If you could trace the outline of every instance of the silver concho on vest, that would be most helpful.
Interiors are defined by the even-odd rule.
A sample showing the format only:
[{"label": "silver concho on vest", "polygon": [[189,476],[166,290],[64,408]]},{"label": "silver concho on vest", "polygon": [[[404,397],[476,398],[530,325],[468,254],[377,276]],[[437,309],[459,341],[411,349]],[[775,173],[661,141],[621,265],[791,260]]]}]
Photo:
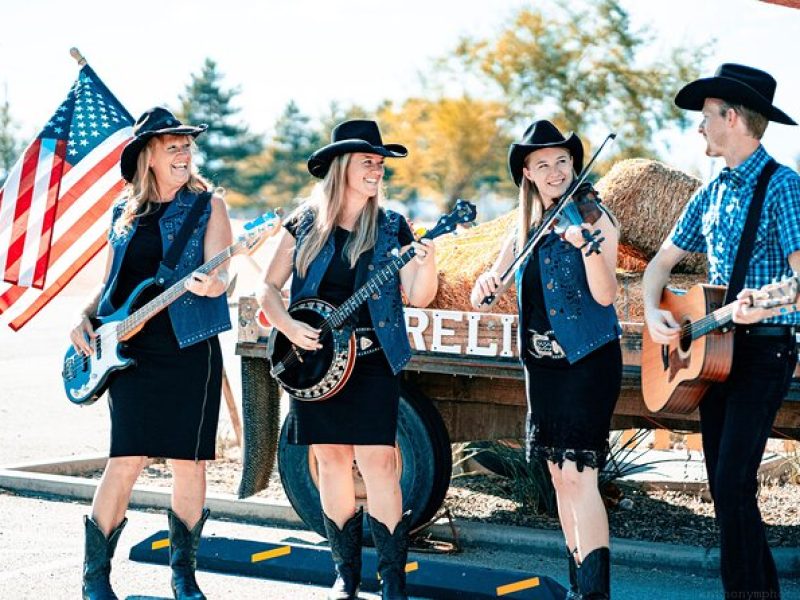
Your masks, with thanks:
[{"label": "silver concho on vest", "polygon": [[542,334],[533,330],[528,330],[528,350],[531,355],[538,359],[546,358],[555,360],[564,359],[566,355],[560,345],[556,340],[554,331],[550,330]]},{"label": "silver concho on vest", "polygon": [[[268,342],[268,353],[271,366],[270,373],[290,395],[300,400],[314,401],[326,399],[339,391],[346,382],[353,368],[356,356],[356,337],[351,328],[344,327],[330,331],[323,331],[319,340],[324,348],[314,352],[305,352],[301,354],[294,351],[294,345],[274,327]],[[298,301],[287,310],[292,317],[317,329],[335,309],[332,304],[316,298],[311,298]]]}]

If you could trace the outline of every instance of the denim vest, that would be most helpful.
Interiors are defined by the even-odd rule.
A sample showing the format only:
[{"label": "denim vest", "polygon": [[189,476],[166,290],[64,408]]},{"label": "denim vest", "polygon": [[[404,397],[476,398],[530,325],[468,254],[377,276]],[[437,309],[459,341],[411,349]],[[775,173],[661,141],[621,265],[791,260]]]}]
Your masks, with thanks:
[{"label": "denim vest", "polygon": [[[394,374],[398,374],[411,357],[411,350],[406,329],[400,287],[399,276],[383,286],[380,293],[372,295],[367,301],[371,321],[381,347]],[[380,210],[379,216],[377,241],[375,247],[363,253],[359,258],[356,266],[355,285],[354,292],[372,276],[389,263],[393,257],[392,250],[399,250],[398,234],[401,215],[390,210]],[[318,254],[312,261],[307,270],[305,277],[301,277],[293,267],[290,298],[292,304],[304,298],[315,297],[323,277],[332,259],[335,249],[334,235],[330,235]],[[296,232],[295,260],[297,249],[301,247],[313,224],[313,213],[309,209],[299,216]]]},{"label": "denim vest", "polygon": [[[603,306],[596,302],[590,293],[581,251],[552,233],[540,242],[539,263],[544,295],[545,307],[556,338],[563,349],[569,362],[573,363],[622,334],[614,306]],[[527,311],[522,309],[530,299],[523,298],[522,276],[533,252],[522,263],[515,275],[520,325],[519,330],[520,357],[524,357],[527,350]]]},{"label": "denim vest", "polygon": [[[225,294],[212,298],[186,292],[169,306],[168,311],[173,330],[181,349],[232,328]],[[119,307],[112,306],[111,299],[118,280],[120,270],[126,250],[138,224],[138,219],[134,220],[129,229],[122,235],[115,233],[113,226],[123,212],[124,204],[120,202],[113,207],[112,226],[109,235],[109,242],[113,250],[112,265],[98,307],[97,316],[109,316]],[[187,242],[174,271],[165,275],[164,290],[204,263],[204,240],[207,224],[211,214],[211,203],[208,202]],[[162,250],[165,256],[198,194],[182,189],[166,209],[159,222],[162,242]]]}]

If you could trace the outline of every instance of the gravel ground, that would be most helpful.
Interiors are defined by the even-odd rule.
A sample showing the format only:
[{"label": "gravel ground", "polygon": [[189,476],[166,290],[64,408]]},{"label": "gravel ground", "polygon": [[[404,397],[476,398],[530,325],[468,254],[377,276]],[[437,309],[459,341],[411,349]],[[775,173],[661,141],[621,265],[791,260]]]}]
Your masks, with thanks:
[{"label": "gravel ground", "polygon": [[[718,536],[711,503],[694,493],[652,490],[622,482],[617,489],[624,501],[618,495],[609,511],[610,530],[613,537],[711,547],[718,544]],[[559,529],[557,518],[538,514],[513,499],[514,493],[507,479],[495,475],[480,474],[459,476],[453,479],[445,502],[455,518],[512,525],[520,525],[544,529]],[[771,546],[800,547],[800,484],[784,482],[761,486],[759,504],[767,529],[767,535]],[[240,472],[240,462],[235,449],[227,449],[224,458],[209,463],[207,474],[209,491],[235,494],[238,488]],[[168,486],[170,477],[169,467],[164,462],[154,462],[143,471],[138,483],[157,486]],[[255,497],[287,501],[276,469],[267,488]],[[92,477],[100,477],[99,471],[86,475]]]}]

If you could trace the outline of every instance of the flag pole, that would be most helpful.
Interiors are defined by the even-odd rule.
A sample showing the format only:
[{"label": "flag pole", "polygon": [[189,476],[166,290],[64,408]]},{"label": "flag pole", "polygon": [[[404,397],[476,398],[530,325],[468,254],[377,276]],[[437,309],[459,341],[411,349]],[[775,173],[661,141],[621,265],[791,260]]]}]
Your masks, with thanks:
[{"label": "flag pole", "polygon": [[87,62],[85,58],[77,48],[78,47],[72,47],[69,51],[71,56],[76,60],[81,67],[86,66]]}]

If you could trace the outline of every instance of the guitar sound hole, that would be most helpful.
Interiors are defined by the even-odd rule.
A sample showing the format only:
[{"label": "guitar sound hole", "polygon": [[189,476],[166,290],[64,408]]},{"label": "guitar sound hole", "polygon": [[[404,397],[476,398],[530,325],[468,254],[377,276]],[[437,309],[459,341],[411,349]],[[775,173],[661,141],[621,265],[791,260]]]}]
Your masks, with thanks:
[{"label": "guitar sound hole", "polygon": [[682,352],[687,353],[690,348],[692,343],[692,339],[690,335],[681,335],[679,342],[679,346]]}]

